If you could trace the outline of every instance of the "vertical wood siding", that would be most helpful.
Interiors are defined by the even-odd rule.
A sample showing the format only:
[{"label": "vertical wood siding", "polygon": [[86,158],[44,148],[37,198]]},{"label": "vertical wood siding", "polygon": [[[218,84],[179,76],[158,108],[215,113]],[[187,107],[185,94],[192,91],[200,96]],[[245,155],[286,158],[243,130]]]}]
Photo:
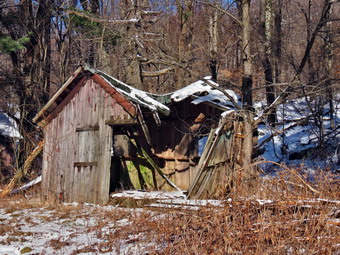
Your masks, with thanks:
[{"label": "vertical wood siding", "polygon": [[86,81],[85,85],[52,121],[50,124],[45,127],[45,137],[42,190],[44,198],[68,202],[72,201],[102,204],[107,203],[109,196],[110,175],[112,132],[111,127],[105,124],[105,121],[110,119],[110,116],[126,116],[127,114],[120,105],[97,84],[91,79]]}]

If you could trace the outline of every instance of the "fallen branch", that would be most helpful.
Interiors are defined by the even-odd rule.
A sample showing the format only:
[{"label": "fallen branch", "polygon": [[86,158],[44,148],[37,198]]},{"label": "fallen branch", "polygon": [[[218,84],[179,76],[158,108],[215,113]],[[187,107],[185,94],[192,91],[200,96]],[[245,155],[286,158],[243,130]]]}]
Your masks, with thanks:
[{"label": "fallen branch", "polygon": [[118,20],[104,19],[98,18],[88,15],[84,13],[71,10],[70,10],[65,11],[69,14],[73,14],[78,16],[86,18],[93,22],[103,23],[120,24],[132,23],[136,23],[140,20],[134,18],[126,20]]},{"label": "fallen branch", "polygon": [[256,146],[255,145],[255,149],[261,148],[263,145],[272,139],[276,136],[286,132],[287,131],[297,126],[306,124],[311,116],[306,116],[308,117],[304,118],[290,126],[282,130],[278,130],[273,133],[268,137],[261,142],[261,143]]},{"label": "fallen branch", "polygon": [[10,193],[18,182],[26,175],[31,166],[34,159],[39,155],[43,148],[44,142],[45,141],[41,141],[37,146],[31,153],[27,158],[25,162],[23,167],[17,171],[17,172],[9,183],[0,193],[0,198],[2,198],[9,194],[11,194]]},{"label": "fallen branch", "polygon": [[24,191],[35,185],[40,183],[42,181],[42,177],[40,174],[40,176],[36,178],[28,183],[18,188],[11,191],[10,194],[14,194],[18,193],[22,191]]},{"label": "fallen branch", "polygon": [[174,69],[172,68],[163,68],[165,69],[154,71],[142,71],[142,76],[145,77],[157,77],[168,73]]}]

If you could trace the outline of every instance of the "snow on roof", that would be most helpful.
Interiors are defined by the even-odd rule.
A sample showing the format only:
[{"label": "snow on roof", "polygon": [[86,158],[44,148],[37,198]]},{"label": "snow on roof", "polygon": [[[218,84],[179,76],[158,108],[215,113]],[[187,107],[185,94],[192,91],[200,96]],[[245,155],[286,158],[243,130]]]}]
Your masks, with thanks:
[{"label": "snow on roof", "polygon": [[[221,91],[215,89],[210,91],[209,91],[207,95],[203,96],[201,96],[195,100],[192,101],[192,103],[196,105],[203,102],[212,102],[216,103],[220,105],[233,107],[233,105],[230,101]],[[234,98],[237,103],[238,99],[238,98],[234,92],[230,90],[226,90],[226,92]]]},{"label": "snow on roof", "polygon": [[170,110],[168,107],[154,99],[151,94],[141,90],[132,87],[106,74],[100,71],[96,71],[96,73],[97,73],[103,77],[106,81],[120,93],[124,96],[131,100],[131,101],[149,109],[152,111],[159,111],[166,115],[170,114]]},{"label": "snow on roof", "polygon": [[[179,102],[189,97],[192,98],[192,103],[196,105],[204,102],[208,102],[225,110],[233,108],[233,106],[229,99],[220,91],[211,87],[204,81],[200,80],[188,86],[176,91],[175,92],[161,95],[152,94],[132,87],[117,79],[99,70],[92,68],[87,65],[79,67],[50,100],[40,111],[34,118],[33,121],[43,126],[48,124],[41,120],[55,109],[55,105],[56,100],[61,101],[64,99],[67,93],[62,93],[69,87],[73,90],[74,84],[79,81],[74,79],[80,75],[85,75],[85,73],[96,74],[100,76],[111,86],[115,89],[123,96],[131,102],[146,108],[153,112],[159,112],[165,115],[170,115],[170,110],[167,105],[173,102]],[[238,97],[232,90],[226,90],[229,95],[234,98],[236,102],[240,102]],[[208,77],[204,78],[217,86],[219,85],[210,80]]]},{"label": "snow on roof", "polygon": [[19,134],[18,128],[14,120],[6,114],[0,111],[0,134],[7,137],[14,138],[19,138],[23,137]]},{"label": "snow on roof", "polygon": [[182,101],[187,98],[197,93],[207,92],[211,90],[212,88],[207,84],[200,80],[199,80],[183,88],[176,91],[171,95],[171,100],[172,98],[175,102],[179,102]]},{"label": "snow on roof", "polygon": [[[194,96],[198,97],[191,102],[196,105],[204,102],[208,102],[212,103],[216,105],[224,106],[229,108],[233,108],[233,104],[230,101],[222,92],[218,90],[213,88],[203,81],[199,80],[183,88],[176,91],[171,95],[171,99],[176,102],[180,102],[189,97]],[[236,102],[238,102],[239,98],[234,91],[230,90],[224,90],[232,97],[233,97]],[[214,85],[219,86],[218,84],[210,80],[208,81],[214,84]]]}]

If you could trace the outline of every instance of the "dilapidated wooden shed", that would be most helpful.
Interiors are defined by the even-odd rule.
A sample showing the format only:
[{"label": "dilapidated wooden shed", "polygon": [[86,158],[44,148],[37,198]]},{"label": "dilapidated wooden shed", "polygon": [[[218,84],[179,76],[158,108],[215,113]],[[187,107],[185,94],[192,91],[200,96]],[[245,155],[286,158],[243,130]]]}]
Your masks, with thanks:
[{"label": "dilapidated wooden shed", "polygon": [[69,202],[73,201],[103,204],[107,203],[110,191],[126,188],[137,188],[168,189],[177,188],[188,190],[196,177],[201,156],[204,152],[205,144],[212,129],[217,128],[222,112],[230,109],[229,100],[201,80],[182,89],[166,95],[154,95],[134,88],[100,71],[84,66],[80,66],[35,117],[34,121],[44,128],[45,140],[43,155],[43,168],[42,189],[43,199]]}]

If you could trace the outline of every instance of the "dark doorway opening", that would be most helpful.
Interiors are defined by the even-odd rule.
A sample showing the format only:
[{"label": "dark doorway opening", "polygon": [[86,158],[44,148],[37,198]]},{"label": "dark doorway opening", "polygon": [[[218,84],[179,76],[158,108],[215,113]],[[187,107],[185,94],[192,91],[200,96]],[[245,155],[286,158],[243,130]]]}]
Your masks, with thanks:
[{"label": "dark doorway opening", "polygon": [[125,159],[129,157],[129,140],[124,131],[121,127],[112,126],[113,130],[112,141],[111,160],[110,173],[110,193],[118,190],[129,189],[133,188],[132,182],[131,182],[128,170]]}]

